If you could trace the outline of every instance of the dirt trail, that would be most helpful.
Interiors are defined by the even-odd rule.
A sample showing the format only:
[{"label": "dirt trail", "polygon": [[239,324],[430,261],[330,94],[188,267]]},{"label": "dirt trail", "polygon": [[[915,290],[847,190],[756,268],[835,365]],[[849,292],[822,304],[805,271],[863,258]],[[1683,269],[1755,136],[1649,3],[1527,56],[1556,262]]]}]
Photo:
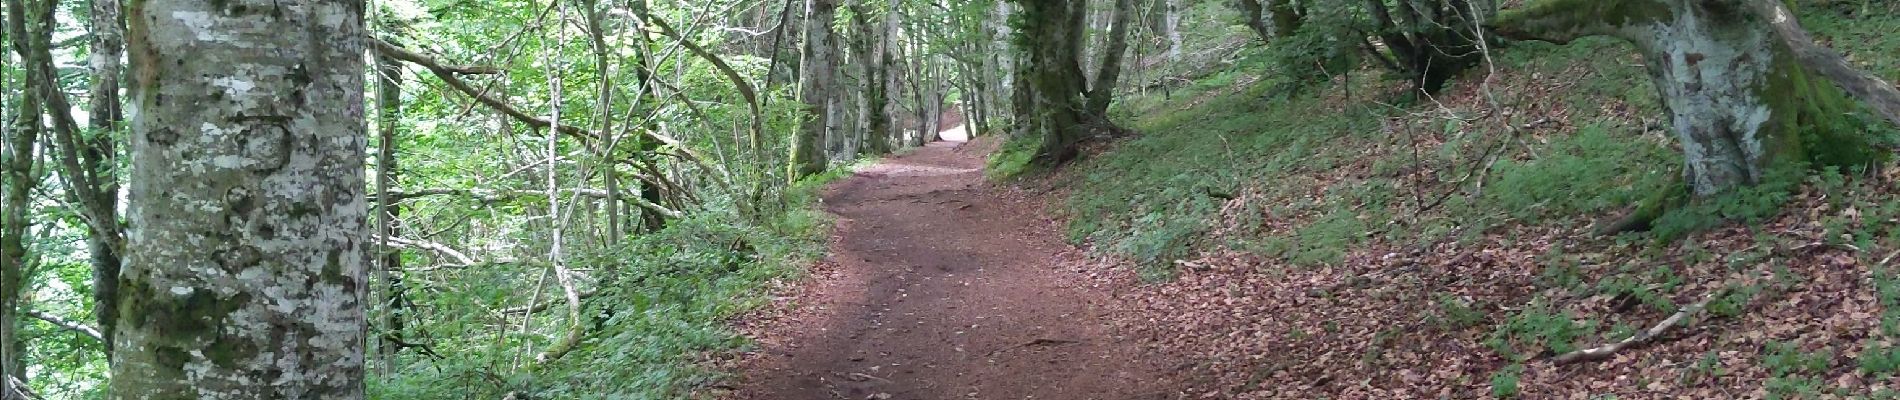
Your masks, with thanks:
[{"label": "dirt trail", "polygon": [[789,300],[798,305],[746,327],[762,346],[742,360],[740,385],[732,399],[1172,399],[1174,391],[1158,379],[1168,369],[1131,339],[1116,336],[1105,315],[1109,289],[1092,287],[1078,269],[1087,259],[1063,241],[1055,222],[1046,217],[1037,199],[983,181],[981,151],[957,148],[960,142],[940,142],[881,163],[831,187],[825,195],[825,208],[839,218],[828,258]]}]

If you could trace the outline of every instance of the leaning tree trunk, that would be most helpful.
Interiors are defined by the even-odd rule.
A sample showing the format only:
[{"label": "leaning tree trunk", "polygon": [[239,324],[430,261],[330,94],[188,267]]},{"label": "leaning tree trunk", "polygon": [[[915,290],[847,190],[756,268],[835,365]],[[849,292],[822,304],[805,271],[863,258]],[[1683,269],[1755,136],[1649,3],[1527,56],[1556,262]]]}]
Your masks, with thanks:
[{"label": "leaning tree trunk", "polygon": [[830,118],[831,91],[833,71],[828,49],[832,44],[831,22],[836,8],[835,0],[807,0],[804,38],[801,53],[799,89],[798,95],[808,114],[794,137],[789,176],[794,179],[822,172],[826,167],[823,145]]},{"label": "leaning tree trunk", "polygon": [[1107,43],[1094,86],[1090,90],[1087,95],[1086,104],[1088,113],[1098,116],[1105,115],[1114,95],[1122,69],[1122,60],[1127,48],[1127,39],[1133,5],[1133,0],[1117,0]]},{"label": "leaning tree trunk", "polygon": [[1018,134],[1041,137],[1041,145],[1032,162],[1041,167],[1056,167],[1077,156],[1077,147],[1087,130],[1085,126],[1085,110],[1082,97],[1086,91],[1082,73],[1077,59],[1082,41],[1085,1],[1052,1],[1024,0],[1020,2],[1024,20],[1040,22],[1022,26],[1018,32],[1017,43],[1025,48],[1028,56],[1022,66],[1023,88],[1017,95]]},{"label": "leaning tree trunk", "polygon": [[1802,65],[1789,45],[1777,37],[1769,19],[1751,10],[1744,0],[1556,0],[1537,3],[1500,19],[1496,28],[1506,36],[1564,42],[1584,36],[1605,35],[1629,40],[1646,59],[1651,76],[1660,93],[1685,156],[1685,180],[1696,195],[1707,195],[1767,180],[1773,168],[1805,162],[1811,165],[1863,165],[1886,157],[1846,118],[1857,106],[1839,89]]},{"label": "leaning tree trunk", "polygon": [[368,231],[365,192],[365,34],[361,1],[278,0],[273,3],[145,0],[132,3],[128,13],[132,103],[129,232],[109,397],[115,399],[248,398],[363,398]]}]

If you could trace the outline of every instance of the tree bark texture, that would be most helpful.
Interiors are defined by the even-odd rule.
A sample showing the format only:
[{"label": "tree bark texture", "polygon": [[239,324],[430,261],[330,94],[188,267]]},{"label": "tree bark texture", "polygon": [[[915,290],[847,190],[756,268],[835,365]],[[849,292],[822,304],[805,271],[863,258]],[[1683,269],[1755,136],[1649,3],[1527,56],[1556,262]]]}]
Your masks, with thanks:
[{"label": "tree bark texture", "polygon": [[364,397],[364,351],[369,229],[365,193],[364,2],[353,0],[143,0],[128,8],[132,112],[129,229],[109,398],[117,399],[354,399]]},{"label": "tree bark texture", "polygon": [[1028,52],[1021,69],[1023,88],[1017,92],[1018,135],[1031,135],[1041,138],[1041,145],[1032,162],[1043,167],[1055,167],[1073,159],[1077,154],[1077,147],[1086,132],[1083,97],[1086,91],[1083,74],[1078,61],[1084,26],[1085,1],[1024,0],[1019,2],[1024,20],[1039,22],[1019,27],[1017,44]]},{"label": "tree bark texture", "polygon": [[[105,337],[111,337],[116,319],[116,289],[123,248],[123,229],[118,211],[117,145],[123,114],[120,96],[125,27],[120,0],[91,0],[91,22],[92,36],[89,62],[93,73],[91,82],[89,120],[92,130],[80,144],[84,171],[67,171],[67,174],[85,174],[90,179],[67,179],[68,182],[84,182],[94,187],[82,190],[73,190],[71,195],[85,198],[77,202],[85,210],[88,229],[88,248],[93,266],[94,308],[100,331]],[[104,342],[108,353],[112,350],[112,341]]]},{"label": "tree bark texture", "polygon": [[823,144],[830,122],[834,64],[830,57],[830,48],[834,43],[831,23],[837,6],[834,0],[807,0],[804,39],[802,43],[798,97],[808,113],[794,137],[789,176],[794,179],[822,172],[826,166]]},{"label": "tree bark texture", "polygon": [[1108,35],[1106,46],[1096,81],[1087,96],[1087,109],[1090,114],[1100,116],[1105,115],[1114,95],[1122,69],[1122,60],[1127,48],[1127,40],[1134,0],[1116,0],[1116,5]]},{"label": "tree bark texture", "polygon": [[1710,195],[1738,186],[1758,184],[1784,162],[1806,162],[1812,165],[1861,165],[1885,158],[1885,154],[1870,144],[1848,117],[1856,105],[1838,88],[1805,68],[1787,43],[1778,40],[1766,16],[1750,11],[1744,0],[1639,0],[1593,1],[1560,0],[1540,2],[1500,18],[1496,27],[1507,36],[1563,42],[1586,36],[1603,35],[1626,39],[1644,56],[1650,74],[1662,98],[1685,156],[1685,180],[1696,195]]},{"label": "tree bark texture", "polygon": [[39,104],[36,95],[29,91],[21,95],[15,120],[5,127],[4,147],[0,153],[0,167],[4,176],[3,194],[0,198],[0,399],[9,400],[22,399],[21,389],[14,386],[15,381],[26,382],[19,327],[22,313],[20,301],[26,271],[33,260],[27,250],[26,239],[30,225],[31,194],[40,181],[34,173],[34,151],[40,132]]}]

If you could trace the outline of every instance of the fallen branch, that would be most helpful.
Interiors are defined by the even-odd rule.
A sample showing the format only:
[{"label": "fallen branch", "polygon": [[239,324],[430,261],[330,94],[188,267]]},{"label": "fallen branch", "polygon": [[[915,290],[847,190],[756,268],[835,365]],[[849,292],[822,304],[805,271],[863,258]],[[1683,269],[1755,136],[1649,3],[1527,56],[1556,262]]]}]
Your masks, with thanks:
[{"label": "fallen branch", "polygon": [[106,339],[102,333],[97,329],[78,322],[65,319],[60,317],[35,310],[24,310],[25,314],[53,325],[66,330],[75,332],[105,344]]},{"label": "fallen branch", "polygon": [[1698,302],[1682,308],[1674,314],[1651,327],[1629,338],[1613,343],[1597,347],[1579,350],[1556,356],[1551,359],[1554,363],[1563,364],[1581,361],[1601,360],[1627,348],[1645,343],[1664,333],[1705,309],[1708,303],[1725,293],[1729,289],[1725,286],[1711,292]]}]

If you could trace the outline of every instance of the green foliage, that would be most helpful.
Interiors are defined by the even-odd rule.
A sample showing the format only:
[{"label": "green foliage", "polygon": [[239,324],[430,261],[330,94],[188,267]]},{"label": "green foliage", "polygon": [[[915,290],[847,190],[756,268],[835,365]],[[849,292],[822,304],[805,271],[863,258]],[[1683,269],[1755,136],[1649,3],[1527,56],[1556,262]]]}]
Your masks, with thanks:
[{"label": "green foliage", "polygon": [[1535,303],[1498,325],[1486,340],[1486,344],[1498,353],[1508,359],[1523,360],[1536,355],[1538,351],[1556,354],[1568,353],[1577,349],[1577,342],[1596,330],[1596,321],[1578,321],[1566,312],[1552,311],[1548,305]]},{"label": "green foliage", "polygon": [[1619,136],[1600,124],[1580,128],[1575,134],[1558,138],[1540,151],[1540,158],[1524,162],[1501,160],[1493,171],[1495,179],[1487,195],[1497,208],[1514,217],[1533,220],[1602,212],[1627,205],[1662,187],[1673,179],[1673,172],[1657,167],[1657,160],[1669,159],[1668,150],[1625,134]]},{"label": "green foliage", "polygon": [[1519,381],[1519,377],[1525,369],[1523,364],[1514,363],[1493,373],[1491,380],[1491,392],[1492,396],[1502,399],[1515,398],[1520,394]]},{"label": "green foliage", "polygon": [[1029,136],[1013,136],[989,156],[985,173],[990,179],[1014,179],[1032,171],[1034,167],[1032,162],[1041,145],[1041,138]]},{"label": "green foliage", "polygon": [[1282,85],[1275,91],[1289,95],[1296,94],[1316,82],[1328,80],[1338,75],[1353,73],[1361,61],[1360,56],[1363,52],[1358,41],[1370,25],[1348,7],[1315,7],[1312,12],[1304,16],[1305,21],[1293,35],[1274,39],[1266,54],[1272,61],[1277,77],[1283,78]]},{"label": "green foliage", "polygon": [[1785,163],[1771,168],[1766,176],[1757,185],[1737,188],[1712,196],[1695,200],[1684,206],[1667,211],[1652,224],[1652,235],[1660,241],[1672,241],[1692,233],[1704,230],[1729,222],[1756,223],[1777,214],[1801,183],[1806,170],[1805,166],[1795,163]]},{"label": "green foliage", "polygon": [[1859,369],[1862,373],[1883,379],[1894,376],[1895,372],[1900,372],[1900,346],[1883,345],[1870,341],[1858,356]]},{"label": "green foliage", "polygon": [[1827,372],[1833,358],[1832,350],[1827,349],[1811,352],[1802,352],[1797,344],[1785,342],[1769,342],[1764,346],[1761,364],[1776,376],[1784,376],[1794,374],[1817,374]]},{"label": "green foliage", "polygon": [[1476,326],[1484,321],[1486,317],[1483,311],[1473,307],[1469,302],[1446,294],[1439,293],[1436,300],[1438,306],[1440,322],[1446,327],[1456,329],[1462,329]]}]

